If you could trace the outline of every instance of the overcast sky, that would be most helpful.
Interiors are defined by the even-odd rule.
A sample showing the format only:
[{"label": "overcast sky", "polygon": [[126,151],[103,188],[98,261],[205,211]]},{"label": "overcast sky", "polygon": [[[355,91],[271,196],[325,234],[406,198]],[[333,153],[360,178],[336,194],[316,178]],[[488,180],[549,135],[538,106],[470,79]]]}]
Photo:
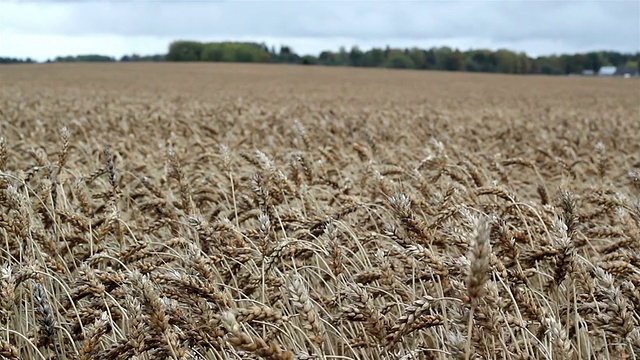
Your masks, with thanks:
[{"label": "overcast sky", "polygon": [[119,57],[130,53],[147,54],[166,53],[170,42],[179,39],[210,41],[232,40],[265,42],[270,45],[290,45],[298,54],[317,54],[323,50],[336,50],[343,45],[348,48],[354,45],[366,50],[374,46],[411,47],[451,46],[463,50],[482,48],[494,49],[503,48],[526,52],[532,56],[595,50],[640,51],[640,1],[498,1],[406,1],[402,2],[380,1],[170,1],[14,1],[0,0],[0,56],[25,57],[43,60],[57,56],[96,53]]}]

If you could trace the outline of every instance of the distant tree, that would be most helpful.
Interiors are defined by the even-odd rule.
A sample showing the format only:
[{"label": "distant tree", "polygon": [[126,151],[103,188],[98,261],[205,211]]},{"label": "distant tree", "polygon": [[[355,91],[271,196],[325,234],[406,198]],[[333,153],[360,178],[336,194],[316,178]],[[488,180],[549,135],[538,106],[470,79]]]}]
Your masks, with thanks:
[{"label": "distant tree", "polygon": [[451,48],[447,47],[443,47],[434,49],[435,57],[435,70],[448,70],[450,67],[454,67],[454,62],[451,58],[453,52]]},{"label": "distant tree", "polygon": [[466,53],[465,61],[466,63],[465,67],[468,71],[491,72],[495,72],[496,68],[494,62],[492,58],[492,53],[487,50],[474,50]]},{"label": "distant tree", "polygon": [[34,61],[30,58],[24,59],[5,57],[0,57],[0,64],[16,64],[29,63],[33,63]]},{"label": "distant tree", "polygon": [[323,65],[336,65],[336,57],[334,53],[330,51],[324,51],[322,52],[321,52],[318,58],[318,62]]},{"label": "distant tree", "polygon": [[[200,61],[221,62],[245,62],[249,63],[254,62],[271,62],[272,54],[268,52],[268,48],[262,44],[252,43],[230,42],[220,42],[216,43],[204,43]],[[290,56],[297,56],[297,55],[284,51]]]},{"label": "distant tree", "polygon": [[540,57],[536,60],[539,65],[539,70],[541,74],[550,75],[557,75],[564,74],[563,70],[562,65],[559,60],[559,57],[553,56],[551,57]]},{"label": "distant tree", "polygon": [[100,55],[81,55],[77,56],[77,61],[84,62],[114,62],[117,60],[113,57]]},{"label": "distant tree", "polygon": [[586,55],[582,54],[577,54],[573,55],[574,60],[575,72],[577,73],[581,73],[586,69],[587,61]]},{"label": "distant tree", "polygon": [[602,54],[601,54],[597,52],[590,52],[585,55],[585,69],[592,70],[597,73],[601,67],[603,66],[603,59]]},{"label": "distant tree", "polygon": [[425,52],[425,60],[427,65],[427,69],[435,69],[436,67],[436,51],[433,47]]},{"label": "distant tree", "polygon": [[384,50],[384,58],[387,59],[389,58],[391,51],[391,50],[390,46],[387,45]]},{"label": "distant tree", "polygon": [[258,62],[258,57],[257,59],[258,52],[254,51],[246,46],[240,46],[235,49],[235,57],[237,62]]},{"label": "distant tree", "polygon": [[200,55],[200,60],[205,61],[220,62],[225,60],[225,55],[224,46],[221,44],[212,43],[204,45],[201,56]]},{"label": "distant tree", "polygon": [[165,55],[160,54],[152,55],[148,55],[142,56],[137,54],[134,54],[130,55],[125,55],[118,61],[125,62],[156,62],[165,61]]},{"label": "distant tree", "polygon": [[259,45],[261,49],[262,52],[266,53],[270,53],[270,50],[266,43],[260,43]]},{"label": "distant tree", "polygon": [[90,54],[88,55],[69,56],[63,57],[56,57],[53,62],[114,62],[117,60],[112,57],[101,55]]},{"label": "distant tree", "polygon": [[618,66],[623,65],[627,62],[627,57],[622,54],[617,52],[605,51],[606,52],[602,52],[602,54],[604,58],[607,65]]},{"label": "distant tree", "polygon": [[415,65],[411,58],[402,52],[397,50],[395,51],[391,51],[389,57],[386,62],[386,67],[400,69],[414,69]]},{"label": "distant tree", "polygon": [[504,49],[501,49],[495,52],[496,66],[496,70],[501,73],[505,73],[512,74],[517,73],[518,63],[516,54],[508,50]]},{"label": "distant tree", "polygon": [[464,68],[464,55],[457,49],[451,53],[449,58],[447,61],[446,66],[446,70],[452,71],[456,71],[463,70]]},{"label": "distant tree", "polygon": [[302,57],[302,64],[305,65],[316,65],[318,62],[318,58],[315,57],[310,55],[307,55]]},{"label": "distant tree", "polygon": [[465,62],[465,70],[469,72],[481,72],[482,70],[482,68],[480,64],[473,60],[469,60]]},{"label": "distant tree", "polygon": [[518,54],[517,55],[517,71],[515,71],[519,74],[526,74],[531,73],[532,69],[531,61],[528,56],[524,53],[520,53]]},{"label": "distant tree", "polygon": [[363,66],[370,67],[380,67],[384,65],[385,59],[385,51],[379,48],[374,48],[364,53],[363,59]]},{"label": "distant tree", "polygon": [[357,46],[353,46],[351,50],[348,57],[349,57],[349,65],[358,67],[363,65],[363,62],[364,54]]},{"label": "distant tree", "polygon": [[424,50],[420,49],[414,47],[408,50],[408,54],[407,54],[411,59],[416,69],[426,69],[428,68],[428,64],[427,60],[426,53]]},{"label": "distant tree", "polygon": [[285,45],[281,46],[279,54],[282,56],[286,56],[290,55],[294,53],[290,47],[288,46],[283,46]]},{"label": "distant tree", "polygon": [[[355,45],[348,52],[344,46],[337,51],[322,51],[318,56],[308,55],[301,57],[289,46],[281,44],[279,51],[262,43],[241,43],[237,42],[203,43],[192,41],[176,41],[171,43],[167,54],[141,57],[135,54],[123,56],[119,61],[214,61],[237,62],[269,62],[311,65],[309,64],[374,67],[412,68],[424,70],[437,70],[483,72],[496,72],[514,74],[541,74],[558,75],[572,73],[581,73],[584,69],[597,71],[604,65],[622,66],[629,65],[638,67],[640,60],[640,53],[622,53],[610,51],[591,52],[582,54],[567,54],[544,56],[533,58],[522,52],[517,53],[506,49],[494,51],[483,49],[464,51],[447,47],[434,47],[427,50],[416,48],[374,48],[365,52]],[[74,57],[58,57],[54,61],[111,61],[115,60],[91,55]]]},{"label": "distant tree", "polygon": [[565,74],[569,74],[574,73],[576,72],[576,68],[575,63],[573,56],[569,55],[561,55],[560,58],[561,65],[562,71]]},{"label": "distant tree", "polygon": [[286,46],[281,46],[280,51],[277,57],[278,62],[285,63],[293,64],[297,64],[301,63],[301,57],[294,52],[290,47]]},{"label": "distant tree", "polygon": [[167,61],[197,61],[201,60],[201,55],[205,45],[199,42],[191,41],[176,41],[170,44],[169,51],[167,55]]},{"label": "distant tree", "polygon": [[348,65],[349,63],[349,55],[344,46],[341,46],[336,56],[336,61],[338,65],[343,66]]}]

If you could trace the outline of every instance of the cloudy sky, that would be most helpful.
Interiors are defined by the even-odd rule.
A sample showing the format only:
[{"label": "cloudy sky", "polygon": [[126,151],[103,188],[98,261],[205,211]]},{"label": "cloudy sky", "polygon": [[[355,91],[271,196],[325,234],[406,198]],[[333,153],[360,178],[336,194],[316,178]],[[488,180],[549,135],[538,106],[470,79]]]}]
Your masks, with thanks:
[{"label": "cloudy sky", "polygon": [[290,45],[299,54],[317,54],[323,50],[337,50],[342,44],[348,48],[354,45],[367,49],[375,46],[410,47],[452,46],[465,50],[473,48],[505,48],[526,52],[533,56],[594,50],[640,51],[640,1],[582,1],[509,0],[463,1],[281,1],[152,0],[140,1],[50,1],[0,0],[0,56],[27,57],[42,60],[60,55],[97,53],[119,57],[131,53],[146,54],[165,53],[171,41],[181,39],[208,41],[232,40],[265,42],[270,45]]}]

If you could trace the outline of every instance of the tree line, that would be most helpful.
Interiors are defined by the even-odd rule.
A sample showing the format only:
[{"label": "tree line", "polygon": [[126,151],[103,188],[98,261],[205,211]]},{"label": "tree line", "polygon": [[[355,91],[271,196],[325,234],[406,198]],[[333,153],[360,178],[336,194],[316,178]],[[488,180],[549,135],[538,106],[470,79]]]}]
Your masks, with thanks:
[{"label": "tree line", "polygon": [[35,61],[30,58],[22,59],[18,58],[4,57],[0,57],[0,64],[11,64],[30,63],[34,63]]},{"label": "tree line", "polygon": [[154,62],[165,61],[166,55],[153,55],[141,56],[137,54],[132,55],[126,55],[122,56],[119,60],[114,57],[105,56],[101,55],[82,55],[76,56],[56,57],[52,62],[114,62],[118,61],[123,62]]},{"label": "tree line", "polygon": [[[172,42],[169,46],[167,54],[161,54],[141,56],[136,54],[122,56],[118,59],[101,55],[86,55],[59,57],[46,62],[149,62],[172,61],[205,62],[279,63],[309,65],[368,67],[378,67],[404,69],[459,71],[494,73],[562,75],[580,73],[587,70],[597,73],[602,66],[613,66],[640,69],[640,53],[623,53],[612,51],[596,51],[585,53],[530,57],[525,53],[501,49],[496,51],[488,50],[476,50],[462,51],[448,47],[434,47],[429,49],[409,48],[375,48],[365,51],[355,46],[348,50],[343,46],[337,51],[323,51],[317,55],[297,55],[290,46],[270,47],[263,43],[243,42],[212,42],[208,43],[181,40]],[[30,59],[25,60],[6,58],[0,58],[0,63],[34,62]]]},{"label": "tree line", "polygon": [[[61,56],[45,61],[47,63],[86,62],[158,62],[166,60],[166,55],[161,54],[140,56],[136,54],[123,56],[118,59],[114,57],[94,54],[87,55],[67,56]],[[13,64],[38,63],[30,58],[23,59],[6,57],[0,57],[0,64]]]},{"label": "tree line", "polygon": [[282,63],[312,65],[367,67],[378,67],[410,69],[460,71],[517,74],[546,74],[553,75],[581,73],[585,70],[597,71],[604,66],[620,66],[638,69],[640,61],[640,52],[634,54],[609,51],[597,51],[580,54],[544,56],[533,58],[522,52],[515,52],[504,49],[495,51],[487,50],[478,50],[462,51],[448,47],[435,47],[430,49],[408,48],[403,49],[386,47],[363,51],[354,46],[349,50],[343,47],[336,51],[323,51],[317,56],[308,55],[300,56],[287,46],[281,46],[279,50],[259,43],[237,43],[233,42],[207,43],[192,41],[176,41],[170,44],[166,60],[171,61],[255,62],[266,63]]}]

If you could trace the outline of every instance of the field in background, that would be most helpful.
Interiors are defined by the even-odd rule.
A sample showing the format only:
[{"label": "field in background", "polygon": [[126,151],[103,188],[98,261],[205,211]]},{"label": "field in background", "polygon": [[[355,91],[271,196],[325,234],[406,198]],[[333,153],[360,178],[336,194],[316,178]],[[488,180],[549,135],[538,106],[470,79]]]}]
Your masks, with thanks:
[{"label": "field in background", "polygon": [[640,83],[634,79],[559,78],[361,69],[226,64],[44,64],[0,66],[0,355],[10,359],[257,359],[640,359]]}]

